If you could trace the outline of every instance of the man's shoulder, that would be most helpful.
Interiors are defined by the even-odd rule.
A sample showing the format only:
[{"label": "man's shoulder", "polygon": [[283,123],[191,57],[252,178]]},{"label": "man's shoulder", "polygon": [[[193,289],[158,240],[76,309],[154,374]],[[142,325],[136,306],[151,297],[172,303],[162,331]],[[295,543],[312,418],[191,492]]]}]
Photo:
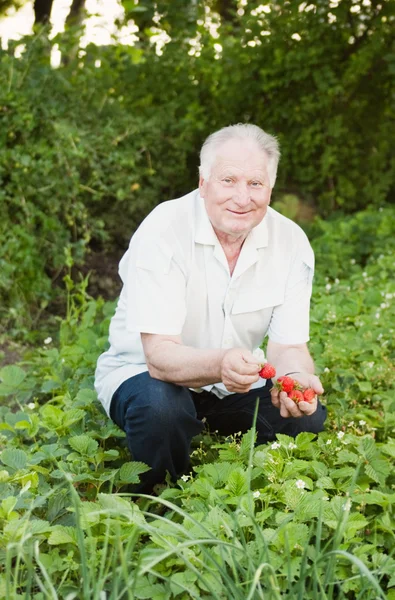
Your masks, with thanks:
[{"label": "man's shoulder", "polygon": [[267,213],[268,225],[269,231],[273,231],[277,235],[291,236],[294,240],[298,239],[301,241],[309,242],[307,236],[303,229],[296,223],[292,220],[290,218],[286,217],[271,207],[268,207]]},{"label": "man's shoulder", "polygon": [[156,206],[146,217],[131,238],[130,245],[136,245],[143,246],[152,244],[161,246],[166,245],[170,248],[177,246],[188,246],[193,235],[195,209],[197,200],[199,196],[198,189],[194,191],[175,199],[165,201]]},{"label": "man's shoulder", "polygon": [[295,222],[269,207],[267,214],[268,219],[269,241],[271,238],[272,248],[282,256],[285,256],[292,261],[300,259],[312,269],[314,269],[314,253],[309,240],[303,229]]},{"label": "man's shoulder", "polygon": [[157,205],[149,214],[144,221],[151,220],[156,220],[160,223],[165,218],[169,219],[186,217],[194,208],[197,197],[198,199],[199,193],[197,189],[187,194],[177,198],[164,201]]}]

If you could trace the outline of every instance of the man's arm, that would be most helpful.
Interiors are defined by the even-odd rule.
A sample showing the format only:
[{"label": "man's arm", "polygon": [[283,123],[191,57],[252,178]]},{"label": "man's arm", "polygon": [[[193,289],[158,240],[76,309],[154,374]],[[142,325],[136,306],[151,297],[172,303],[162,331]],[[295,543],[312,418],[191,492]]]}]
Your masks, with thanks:
[{"label": "man's arm", "polygon": [[[267,350],[267,359],[276,369],[277,377],[290,373],[292,378],[296,380],[305,387],[311,387],[319,396],[324,391],[321,383],[318,377],[314,375],[314,364],[309,352],[306,344],[301,344],[287,345],[274,342],[269,339]],[[288,398],[285,392],[280,392],[274,387],[272,393],[272,403],[279,408],[281,416],[286,417],[292,416],[297,417],[313,414],[317,408],[317,396],[311,403],[305,402],[301,402],[295,405],[294,401]]]},{"label": "man's arm", "polygon": [[258,381],[259,364],[256,358],[247,350],[242,348],[224,349],[197,349],[183,345],[180,336],[169,336],[153,334],[141,333],[141,338],[148,368],[150,375],[154,378],[180,385],[195,388],[222,382],[230,392],[246,393],[254,382]]},{"label": "man's arm", "polygon": [[276,367],[277,378],[278,377],[290,372],[301,372],[310,374],[314,374],[314,364],[307,347],[307,344],[295,344],[285,345],[274,342],[269,339],[267,347],[267,360]]}]

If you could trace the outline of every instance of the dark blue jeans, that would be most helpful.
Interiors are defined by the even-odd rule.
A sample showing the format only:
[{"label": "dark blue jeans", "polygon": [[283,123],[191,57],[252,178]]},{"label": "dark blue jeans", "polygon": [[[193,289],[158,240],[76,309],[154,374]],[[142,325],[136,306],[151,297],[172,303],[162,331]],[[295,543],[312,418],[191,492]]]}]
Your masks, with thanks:
[{"label": "dark blue jeans", "polygon": [[265,387],[253,390],[246,394],[233,394],[221,399],[209,392],[195,393],[184,387],[152,378],[147,371],[124,381],[114,394],[111,402],[110,413],[111,418],[126,434],[128,447],[134,460],[143,462],[150,466],[151,470],[142,476],[142,483],[135,491],[150,493],[154,485],[163,481],[168,470],[173,480],[188,471],[191,439],[203,430],[205,424],[201,421],[205,417],[211,431],[217,430],[220,435],[229,435],[240,431],[245,432],[252,427],[257,398],[259,398],[259,406],[256,427],[258,445],[273,440],[276,433],[283,433],[295,437],[298,433],[305,431],[317,433],[323,430],[323,426],[326,416],[326,409],[320,403],[314,415],[297,418],[282,418],[279,411],[271,402],[270,391],[273,383],[269,380]]}]

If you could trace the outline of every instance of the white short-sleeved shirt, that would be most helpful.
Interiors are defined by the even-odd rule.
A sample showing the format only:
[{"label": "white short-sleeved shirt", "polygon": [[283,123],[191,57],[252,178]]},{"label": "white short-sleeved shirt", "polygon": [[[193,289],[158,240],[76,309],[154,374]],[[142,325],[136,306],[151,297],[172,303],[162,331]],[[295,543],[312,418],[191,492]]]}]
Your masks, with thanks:
[{"label": "white short-sleeved shirt", "polygon": [[[180,335],[183,344],[201,349],[243,347],[252,351],[260,345],[266,335],[275,342],[282,344],[299,344],[309,341],[309,311],[314,265],[314,254],[305,234],[299,226],[269,207],[263,221],[248,234],[231,277],[224,252],[212,227],[199,191],[195,190],[184,197],[162,203],[149,214],[132,237],[129,248],[120,262],[119,271],[123,286],[115,314],[110,323],[110,348],[99,357],[95,377],[95,386],[100,400],[108,413],[113,394],[124,380],[147,370],[140,333]],[[229,394],[222,382],[203,387],[221,396]],[[259,380],[254,387],[264,386],[265,380]]]}]

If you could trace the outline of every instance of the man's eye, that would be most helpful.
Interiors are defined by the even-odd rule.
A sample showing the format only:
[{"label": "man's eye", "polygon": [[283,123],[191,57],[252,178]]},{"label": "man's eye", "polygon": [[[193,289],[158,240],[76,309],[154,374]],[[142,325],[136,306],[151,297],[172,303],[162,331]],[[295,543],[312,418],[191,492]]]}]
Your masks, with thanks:
[{"label": "man's eye", "polygon": [[262,185],[263,184],[259,181],[254,181],[252,182],[251,183],[252,187],[261,187]]},{"label": "man's eye", "polygon": [[231,184],[232,183],[232,179],[228,177],[225,178],[224,177],[222,181],[227,184]]}]

